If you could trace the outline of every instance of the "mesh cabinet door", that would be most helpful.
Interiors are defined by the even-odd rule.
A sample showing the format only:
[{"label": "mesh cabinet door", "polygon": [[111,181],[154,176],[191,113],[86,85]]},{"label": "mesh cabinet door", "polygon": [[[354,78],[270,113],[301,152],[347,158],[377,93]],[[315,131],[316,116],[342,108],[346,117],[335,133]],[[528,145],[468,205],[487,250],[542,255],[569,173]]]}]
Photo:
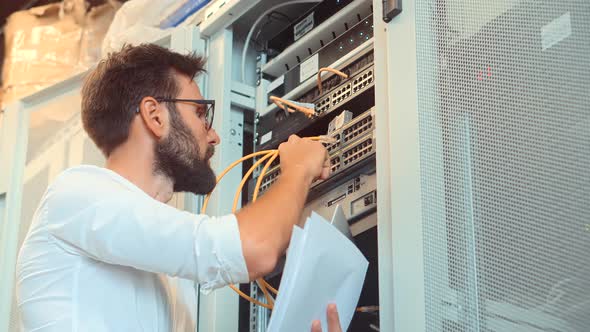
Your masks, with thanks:
[{"label": "mesh cabinet door", "polygon": [[585,0],[557,1],[498,1],[416,0],[417,111],[419,116],[426,331],[590,331],[590,2]]}]

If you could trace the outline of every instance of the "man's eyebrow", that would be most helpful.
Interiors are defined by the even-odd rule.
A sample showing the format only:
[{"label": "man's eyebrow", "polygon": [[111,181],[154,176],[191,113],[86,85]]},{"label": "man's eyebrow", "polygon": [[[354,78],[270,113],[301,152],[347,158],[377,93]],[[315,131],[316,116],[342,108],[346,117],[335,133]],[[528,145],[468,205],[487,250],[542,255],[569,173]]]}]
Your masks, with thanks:
[{"label": "man's eyebrow", "polygon": [[195,103],[191,103],[197,106],[197,110],[204,113],[205,111],[206,113],[207,105]]}]

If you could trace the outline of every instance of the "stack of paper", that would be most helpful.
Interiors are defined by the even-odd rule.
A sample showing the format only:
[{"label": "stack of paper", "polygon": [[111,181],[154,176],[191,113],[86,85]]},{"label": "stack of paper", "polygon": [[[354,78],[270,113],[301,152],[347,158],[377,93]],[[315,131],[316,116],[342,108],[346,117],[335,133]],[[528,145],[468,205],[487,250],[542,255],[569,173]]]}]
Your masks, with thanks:
[{"label": "stack of paper", "polygon": [[343,224],[339,219],[344,217],[340,207],[337,207],[331,224],[314,212],[307,220],[304,228],[294,227],[279,291],[270,320],[268,331],[291,332],[311,331],[311,322],[317,319],[321,321],[323,331],[327,331],[326,308],[329,303],[335,303],[338,309],[341,326],[344,332],[348,328],[358,301],[368,266],[368,262],[355,245],[332,224]]}]

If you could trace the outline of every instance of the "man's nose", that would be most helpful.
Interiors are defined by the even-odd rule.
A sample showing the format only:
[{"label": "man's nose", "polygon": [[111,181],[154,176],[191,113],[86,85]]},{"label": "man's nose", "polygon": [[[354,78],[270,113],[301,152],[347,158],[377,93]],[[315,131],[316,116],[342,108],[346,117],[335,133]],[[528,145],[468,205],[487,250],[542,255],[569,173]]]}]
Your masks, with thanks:
[{"label": "man's nose", "polygon": [[208,143],[215,146],[216,144],[217,146],[220,142],[220,138],[215,130],[216,129],[211,128],[208,132]]}]

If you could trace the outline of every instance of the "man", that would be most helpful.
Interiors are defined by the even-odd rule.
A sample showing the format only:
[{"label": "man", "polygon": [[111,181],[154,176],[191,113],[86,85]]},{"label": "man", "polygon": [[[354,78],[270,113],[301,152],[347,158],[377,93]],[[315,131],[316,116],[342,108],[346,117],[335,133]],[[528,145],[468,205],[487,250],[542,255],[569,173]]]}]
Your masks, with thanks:
[{"label": "man", "polygon": [[[205,103],[194,78],[203,71],[204,59],[194,55],[184,56],[155,45],[141,45],[136,47],[127,46],[100,63],[88,77],[82,90],[82,118],[85,130],[106,157],[106,168],[79,166],[65,171],[49,187],[43,197],[19,254],[17,270],[17,299],[23,327],[28,331],[174,331],[194,329],[194,310],[188,310],[178,298],[190,293],[167,281],[169,276],[196,281],[206,291],[232,284],[252,281],[269,273],[287,248],[293,226],[299,220],[309,187],[315,179],[329,177],[330,166],[327,152],[320,143],[293,136],[279,147],[282,175],[262,198],[236,213],[220,217],[195,215],[175,209],[166,204],[175,192],[184,191],[200,194],[210,193],[215,185],[215,175],[208,163],[220,138],[212,127],[213,105]],[[330,331],[340,331],[335,306],[329,306],[328,317],[331,322]],[[313,331],[320,331],[317,322],[309,323]]]}]

